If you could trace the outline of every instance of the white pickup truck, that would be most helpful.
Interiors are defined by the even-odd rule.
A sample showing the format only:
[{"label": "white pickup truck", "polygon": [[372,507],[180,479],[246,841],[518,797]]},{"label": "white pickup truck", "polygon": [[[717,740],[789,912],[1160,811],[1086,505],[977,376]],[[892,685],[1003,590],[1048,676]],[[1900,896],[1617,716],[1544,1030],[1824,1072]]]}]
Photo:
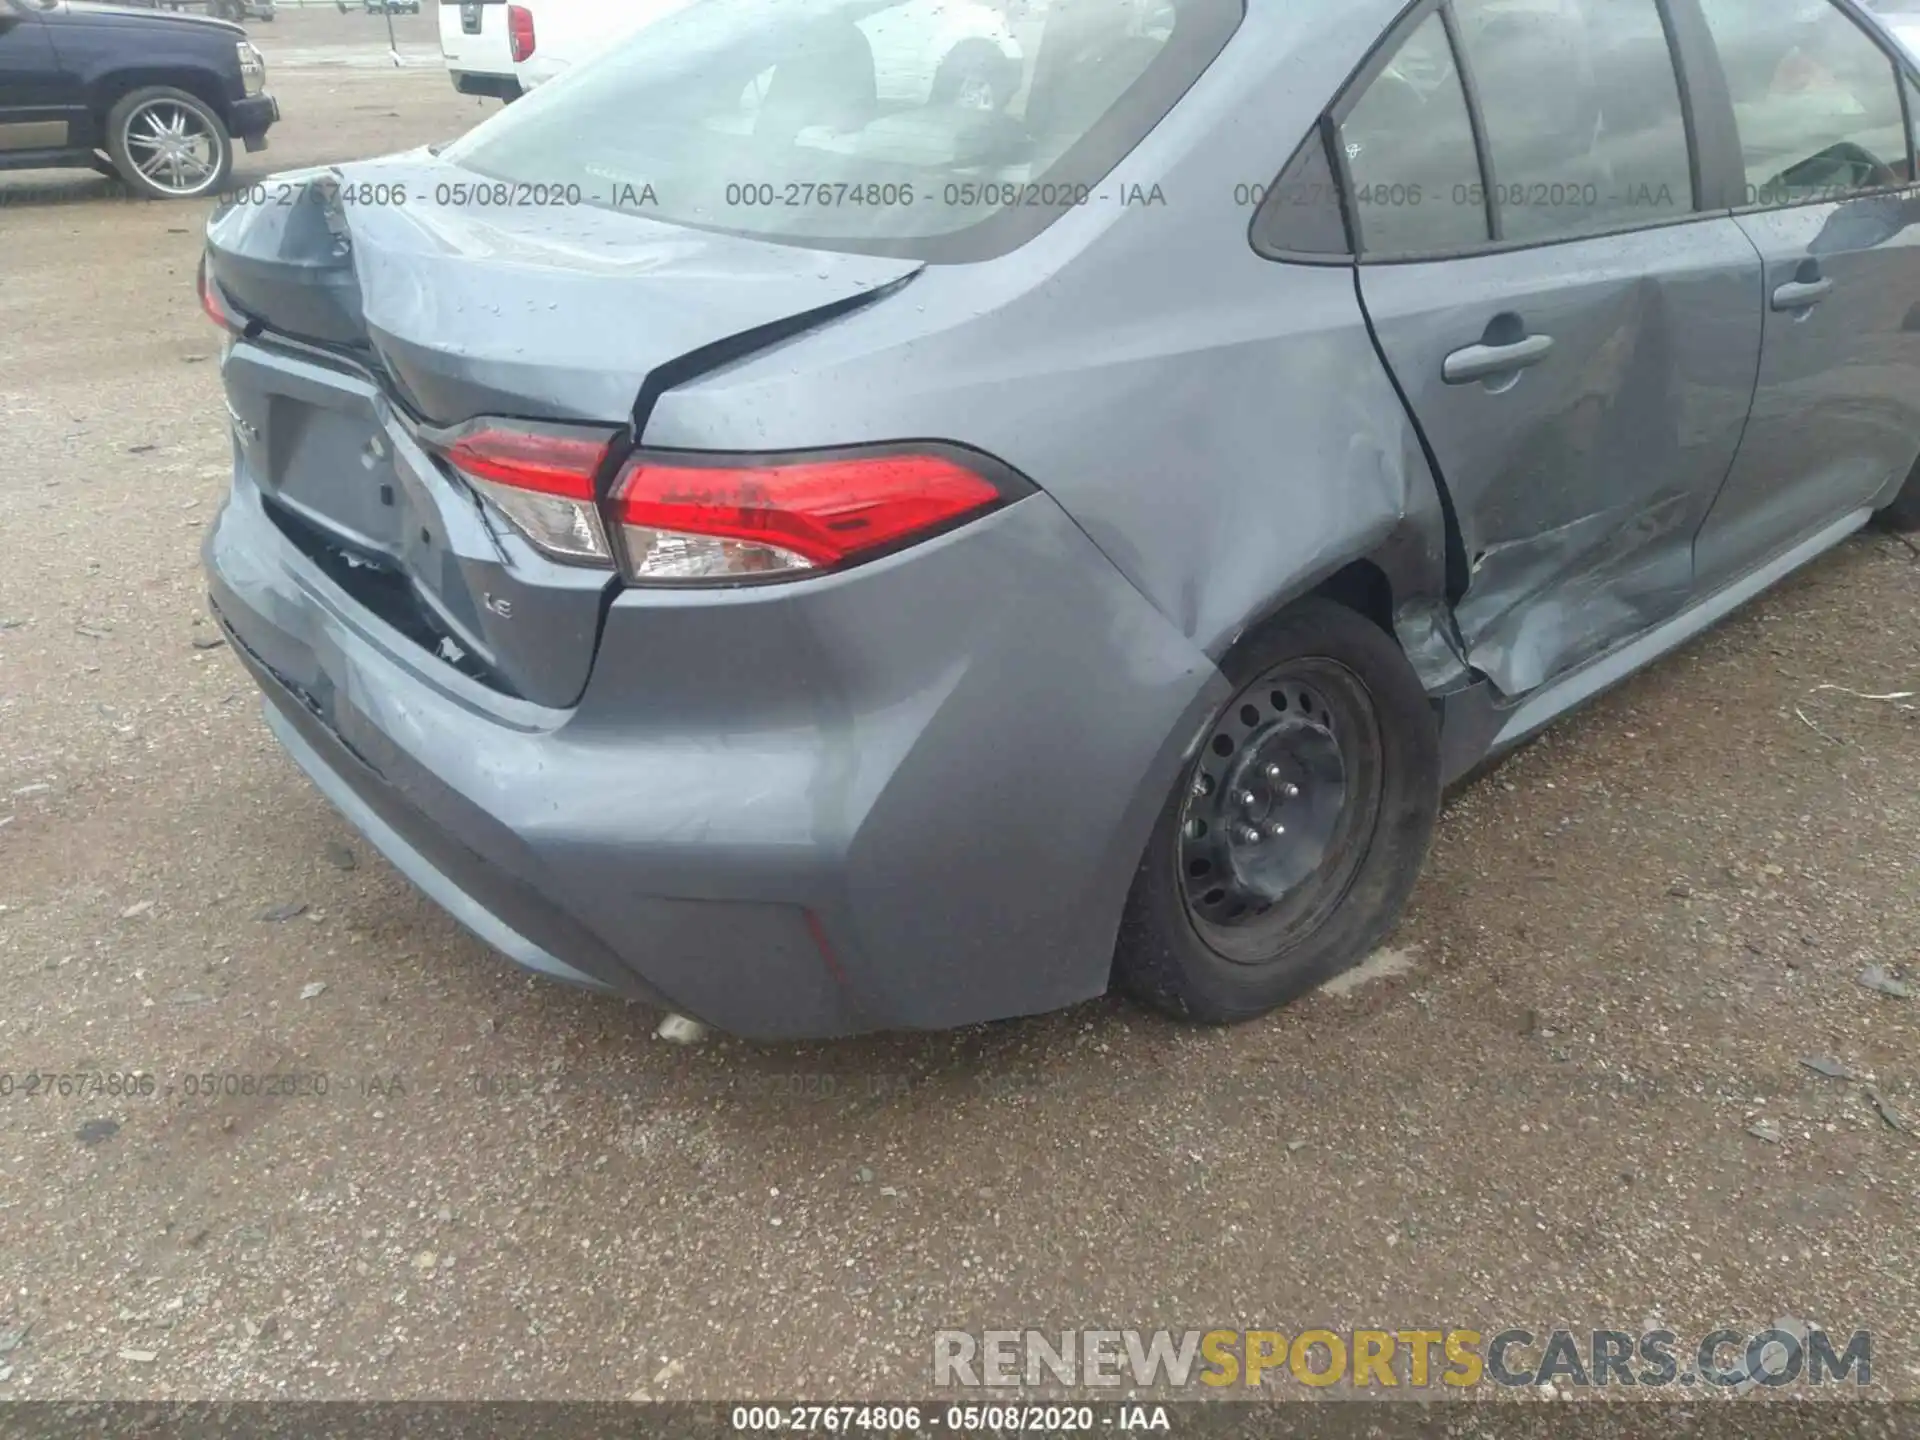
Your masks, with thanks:
[{"label": "white pickup truck", "polygon": [[[980,0],[901,0],[853,8],[873,54],[877,95],[882,102],[923,105],[936,101],[998,111],[1014,98],[1023,77],[1022,51],[1000,6]],[[605,52],[612,44],[681,9],[692,0],[524,0],[511,8],[527,11],[525,43],[513,48],[514,72],[522,91],[530,90],[582,60]]]},{"label": "white pickup truck", "polygon": [[440,46],[453,84],[459,93],[513,100],[523,92],[516,74],[509,32],[513,18],[509,12],[524,9],[505,0],[438,0]]},{"label": "white pickup truck", "polygon": [[513,34],[512,71],[523,93],[552,78],[579,61],[607,51],[611,44],[683,7],[690,0],[528,0],[512,8],[526,12]]}]

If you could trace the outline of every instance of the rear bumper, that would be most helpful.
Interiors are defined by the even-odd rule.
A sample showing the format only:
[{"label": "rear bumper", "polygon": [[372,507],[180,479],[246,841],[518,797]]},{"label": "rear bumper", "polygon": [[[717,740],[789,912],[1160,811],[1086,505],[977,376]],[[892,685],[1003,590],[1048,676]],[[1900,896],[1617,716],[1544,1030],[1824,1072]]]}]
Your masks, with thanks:
[{"label": "rear bumper", "polygon": [[939,1028],[1055,1008],[1103,991],[1121,908],[1147,834],[1202,716],[1226,688],[1211,664],[1132,589],[1049,499],[1038,495],[932,543],[839,577],[741,592],[626,592],[611,604],[592,679],[575,710],[553,711],[501,696],[458,674],[360,609],[284,537],[243,473],[204,545],[213,607],[266,694],[272,730],[322,791],[404,874],[483,940],[535,971],[676,1009],[753,1038],[821,1037],[875,1029]]},{"label": "rear bumper", "polygon": [[[610,993],[626,977],[616,959],[595,953],[604,948],[521,885],[431,823],[364,764],[228,629],[228,638],[266,694],[265,716],[271,733],[332,804],[412,882],[474,934],[524,967],[561,981]],[[608,979],[581,970],[560,959],[552,946],[589,961]]]},{"label": "rear bumper", "polygon": [[556,60],[549,54],[543,54],[537,49],[528,60],[515,64],[516,80],[524,94],[554,78],[569,66],[566,60]]},{"label": "rear bumper", "polygon": [[514,76],[491,73],[451,70],[450,74],[455,90],[462,94],[511,100],[517,98],[523,93],[519,82]]}]

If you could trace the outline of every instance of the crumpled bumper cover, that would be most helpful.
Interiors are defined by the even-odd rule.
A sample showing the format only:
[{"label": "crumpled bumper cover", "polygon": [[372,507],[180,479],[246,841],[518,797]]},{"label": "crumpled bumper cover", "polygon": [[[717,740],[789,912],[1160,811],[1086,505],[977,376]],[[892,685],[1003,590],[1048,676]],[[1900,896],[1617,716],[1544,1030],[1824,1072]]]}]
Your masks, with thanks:
[{"label": "crumpled bumper cover", "polygon": [[1120,911],[1141,852],[1191,738],[1227,688],[1210,661],[1139,596],[1048,497],[1037,495],[935,541],[837,577],[730,591],[626,591],[611,603],[587,693],[573,710],[550,710],[494,692],[455,671],[362,610],[291,543],[242,476],[203,547],[214,611],[265,693],[272,730],[332,803],[411,880],[484,941],[535,971],[679,1010],[750,1038],[804,1038],[895,1028],[940,1028],[1056,1008],[1104,990]]}]

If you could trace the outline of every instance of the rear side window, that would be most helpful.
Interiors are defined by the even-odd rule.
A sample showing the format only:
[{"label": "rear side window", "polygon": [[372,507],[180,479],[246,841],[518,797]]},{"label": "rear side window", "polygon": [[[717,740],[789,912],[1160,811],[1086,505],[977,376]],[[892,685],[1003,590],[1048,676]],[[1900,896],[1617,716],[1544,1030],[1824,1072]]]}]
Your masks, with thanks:
[{"label": "rear side window", "polygon": [[680,224],[817,247],[936,260],[975,260],[1010,250],[1074,207],[1130,199],[1101,185],[1111,169],[1154,128],[1223,48],[1242,17],[1240,0],[754,0],[694,0],[488,120],[443,152],[445,158],[485,175]]},{"label": "rear side window", "polygon": [[1889,56],[1848,17],[1825,0],[1701,0],[1732,92],[1743,155],[1748,205],[1780,206],[1818,202],[1902,183],[1911,176],[1908,132],[1897,73]]},{"label": "rear side window", "polygon": [[1694,207],[1691,153],[1674,58],[1657,0],[1454,0],[1461,50],[1480,99],[1502,241],[1541,241],[1599,231],[1626,229],[1690,214]]},{"label": "rear side window", "polygon": [[1471,248],[1489,241],[1488,219],[1469,108],[1444,23],[1437,12],[1420,24],[1351,106],[1339,130],[1360,249],[1371,258],[1393,258]]},{"label": "rear side window", "polygon": [[1325,135],[1318,127],[1305,139],[1277,181],[1262,194],[1256,186],[1247,198],[1259,205],[1250,237],[1257,251],[1272,258],[1334,259],[1351,257],[1351,248],[1337,180],[1329,161]]},{"label": "rear side window", "polygon": [[1658,0],[1454,0],[1422,21],[1347,109],[1341,137],[1361,249],[1371,259],[1389,259],[1452,252],[1498,242],[1534,243],[1631,229],[1687,216],[1696,210],[1693,154],[1675,59]]}]

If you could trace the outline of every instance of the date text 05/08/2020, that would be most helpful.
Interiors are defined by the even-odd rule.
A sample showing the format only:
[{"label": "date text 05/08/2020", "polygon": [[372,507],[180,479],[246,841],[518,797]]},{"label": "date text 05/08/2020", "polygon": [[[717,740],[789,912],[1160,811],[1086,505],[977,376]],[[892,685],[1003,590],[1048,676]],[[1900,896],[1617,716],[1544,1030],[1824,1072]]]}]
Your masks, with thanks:
[{"label": "date text 05/08/2020", "polygon": [[1169,1432],[1172,1428],[1167,1406],[1152,1404],[1005,1404],[903,1405],[852,1405],[806,1404],[733,1406],[729,1416],[730,1429],[741,1433],[920,1434],[939,1432],[958,1434],[1024,1432],[1051,1434],[1090,1433],[1099,1430]]}]

